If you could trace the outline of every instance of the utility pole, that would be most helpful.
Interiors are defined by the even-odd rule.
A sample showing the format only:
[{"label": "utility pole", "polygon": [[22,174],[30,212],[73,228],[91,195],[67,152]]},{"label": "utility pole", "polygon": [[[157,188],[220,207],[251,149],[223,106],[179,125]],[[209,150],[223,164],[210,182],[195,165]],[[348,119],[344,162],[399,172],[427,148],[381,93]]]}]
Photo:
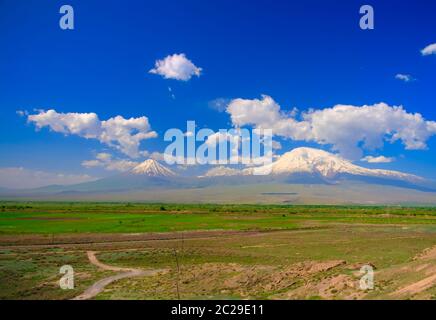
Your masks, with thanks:
[{"label": "utility pole", "polygon": [[176,284],[177,294],[178,300],[180,300],[179,283],[179,278],[180,270],[178,258],[177,254],[177,250],[178,249],[174,248],[174,254],[176,262],[177,267],[177,271]]}]

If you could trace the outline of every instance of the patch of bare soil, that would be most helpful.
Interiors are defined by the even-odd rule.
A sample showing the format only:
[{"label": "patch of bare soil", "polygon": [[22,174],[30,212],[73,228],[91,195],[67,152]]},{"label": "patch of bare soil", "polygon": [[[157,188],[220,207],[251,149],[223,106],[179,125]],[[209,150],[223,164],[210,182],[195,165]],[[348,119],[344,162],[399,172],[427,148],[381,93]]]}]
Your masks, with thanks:
[{"label": "patch of bare soil", "polygon": [[394,292],[392,295],[397,296],[406,295],[413,295],[424,291],[436,285],[436,274],[433,274],[433,275],[411,284],[400,289]]},{"label": "patch of bare soil", "polygon": [[417,281],[404,285],[396,290],[389,295],[392,297],[402,297],[407,296],[412,297],[418,294],[425,293],[425,291],[435,286],[436,286],[436,265],[434,261],[436,258],[436,245],[425,249],[414,257],[412,262],[401,268],[402,272],[414,273],[416,275],[421,275],[421,279]]},{"label": "patch of bare soil", "polygon": [[194,288],[204,288],[208,291],[217,291],[223,294],[229,294],[238,295],[245,298],[256,297],[274,294],[300,284],[302,279],[308,279],[312,276],[328,271],[345,264],[344,260],[334,260],[321,262],[309,261],[298,263],[285,267],[280,267],[265,265],[246,266],[238,264],[210,263],[194,266],[187,270],[182,270],[181,283],[183,288],[189,291]]},{"label": "patch of bare soil", "polygon": [[353,270],[358,271],[364,266],[371,266],[375,271],[377,268],[373,263],[369,262],[364,262],[366,263],[360,262],[357,263],[355,263],[347,265],[346,268],[349,270]]},{"label": "patch of bare soil", "polygon": [[421,262],[423,264],[416,265],[410,264],[410,266],[403,267],[403,270],[406,270],[410,272],[415,272],[425,276],[425,278],[415,282],[406,285],[398,289],[389,295],[394,297],[409,296],[413,296],[417,294],[421,293],[431,288],[436,285],[436,266],[433,260],[436,260],[436,246],[432,246],[434,247],[427,248],[413,258],[413,261],[417,262]]},{"label": "patch of bare soil", "polygon": [[224,285],[228,288],[232,289],[239,288],[253,288],[254,291],[266,291],[268,292],[282,290],[287,288],[297,283],[300,278],[314,274],[327,271],[346,263],[342,260],[336,260],[332,261],[321,262],[309,261],[294,264],[281,270],[277,268],[266,266],[260,266],[252,267],[224,281]]},{"label": "patch of bare soil", "polygon": [[320,262],[310,262],[311,265],[308,269],[306,266],[305,271],[306,269],[308,274],[309,274],[328,271],[336,267],[347,264],[346,263],[346,261],[342,260],[332,260],[334,261]]},{"label": "patch of bare soil", "polygon": [[337,275],[332,275],[318,281],[314,280],[310,280],[305,284],[297,288],[280,295],[276,298],[285,299],[307,299],[313,297],[324,299],[345,299],[349,300],[358,299],[362,299],[366,293],[358,288],[358,280],[348,275],[342,274]]},{"label": "patch of bare soil", "polygon": [[326,274],[323,278],[322,274],[340,266],[344,266],[347,270],[359,270],[361,266],[366,264],[361,263],[346,265],[346,262],[342,260],[333,260],[335,261],[317,262],[310,261],[297,264],[291,267],[296,271],[299,278],[303,280],[303,284],[289,290],[285,292],[271,297],[277,299],[306,299],[314,297],[324,299],[362,299],[366,294],[364,291],[360,290],[359,285],[358,278],[350,275],[342,274]]}]

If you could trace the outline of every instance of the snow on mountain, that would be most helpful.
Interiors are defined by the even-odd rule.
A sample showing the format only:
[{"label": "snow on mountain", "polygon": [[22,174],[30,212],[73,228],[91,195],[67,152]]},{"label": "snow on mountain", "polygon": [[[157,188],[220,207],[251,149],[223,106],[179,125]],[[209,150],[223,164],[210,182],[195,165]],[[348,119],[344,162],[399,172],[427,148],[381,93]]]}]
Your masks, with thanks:
[{"label": "snow on mountain", "polygon": [[199,176],[202,177],[216,177],[229,176],[233,176],[240,175],[241,173],[241,171],[236,169],[231,168],[222,166],[220,166],[211,169],[204,174],[204,176]]},{"label": "snow on mountain", "polygon": [[[395,171],[376,169],[369,169],[356,165],[345,159],[337,155],[321,150],[312,148],[302,147],[293,150],[282,155],[277,161],[265,166],[248,168],[241,171],[236,169],[223,166],[214,167],[199,178],[210,177],[219,177],[245,175],[245,176],[252,175],[254,170],[256,170],[256,175],[261,175],[265,172],[265,176],[282,177],[294,174],[303,174],[316,175],[328,179],[334,179],[344,175],[348,175],[399,180],[411,182],[424,182],[423,178],[413,175]],[[173,177],[177,175],[174,172],[154,160],[148,159],[131,170],[130,173],[136,175],[142,175],[154,177]]]},{"label": "snow on mountain", "polygon": [[158,162],[154,160],[150,159],[148,159],[143,162],[137,166],[133,168],[130,172],[132,174],[139,175],[143,175],[155,177],[172,177],[176,175],[174,172],[162,165]]},{"label": "snow on mountain", "polygon": [[[312,148],[303,147],[297,148],[283,155],[276,161],[271,164],[261,167],[256,168],[258,174],[262,172],[266,174],[278,175],[282,176],[299,173],[318,174],[325,178],[333,179],[339,175],[344,174],[375,177],[404,180],[412,182],[423,181],[423,178],[413,175],[395,171],[375,169],[370,169],[358,166],[344,159],[337,155],[321,150]],[[244,170],[244,174],[251,174],[253,169],[249,168]]]}]

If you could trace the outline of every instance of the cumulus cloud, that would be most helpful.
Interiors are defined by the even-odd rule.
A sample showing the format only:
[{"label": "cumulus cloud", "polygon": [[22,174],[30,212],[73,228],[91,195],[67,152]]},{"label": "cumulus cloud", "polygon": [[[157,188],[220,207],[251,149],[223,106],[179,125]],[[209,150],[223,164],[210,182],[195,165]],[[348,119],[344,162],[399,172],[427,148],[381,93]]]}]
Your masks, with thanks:
[{"label": "cumulus cloud", "polygon": [[427,46],[423,49],[421,50],[421,54],[425,56],[428,55],[436,54],[436,43],[432,43],[434,44],[431,44]]},{"label": "cumulus cloud", "polygon": [[295,140],[308,140],[311,133],[311,129],[308,122],[298,122],[290,113],[286,113],[280,110],[280,106],[269,96],[263,94],[262,99],[235,99],[230,102],[226,110],[230,115],[232,123],[237,127],[251,125],[256,128],[267,129],[272,129],[274,134],[275,135],[288,138]]},{"label": "cumulus cloud", "polygon": [[363,158],[360,160],[365,162],[372,163],[390,163],[396,160],[392,157],[378,156],[376,157],[372,156],[367,156]]},{"label": "cumulus cloud", "polygon": [[398,80],[400,80],[406,82],[410,82],[415,80],[411,75],[407,74],[396,74],[395,78]]},{"label": "cumulus cloud", "polygon": [[155,68],[151,69],[149,73],[161,75],[166,79],[174,79],[179,80],[186,81],[190,80],[193,75],[199,77],[203,69],[196,66],[183,53],[181,54],[177,54],[169,55],[163,59],[155,61]]},{"label": "cumulus cloud", "polygon": [[112,147],[129,156],[135,158],[142,154],[139,149],[141,141],[156,137],[157,133],[151,130],[148,118],[144,116],[143,117],[126,119],[121,116],[117,116],[103,121],[100,120],[97,114],[93,113],[59,113],[54,110],[47,110],[49,111],[40,110],[38,114],[28,115],[28,121],[35,124],[38,129],[45,127],[49,127],[52,131],[69,135],[77,135],[89,139],[96,139],[102,143]]},{"label": "cumulus cloud", "polygon": [[0,187],[15,189],[36,188],[51,185],[68,185],[86,182],[96,180],[96,178],[82,174],[75,174],[57,173],[35,170],[27,169],[20,167],[8,167],[4,168],[0,168]]},{"label": "cumulus cloud", "polygon": [[382,148],[386,141],[391,143],[399,141],[409,150],[426,149],[426,142],[431,136],[436,134],[436,121],[427,121],[418,113],[409,113],[401,106],[390,106],[385,103],[380,103],[372,105],[357,106],[349,105],[338,105],[320,110],[311,110],[301,113],[301,120],[296,119],[293,114],[282,111],[280,107],[271,97],[265,95],[260,99],[238,99],[232,100],[226,110],[230,115],[233,125],[240,127],[250,125],[257,128],[272,129],[275,135],[290,139],[317,143],[323,145],[331,145],[334,151],[338,151],[343,156],[350,159],[360,159],[362,155],[362,149],[371,150]]},{"label": "cumulus cloud", "polygon": [[137,166],[140,163],[124,159],[113,159],[111,154],[105,153],[100,153],[96,155],[96,159],[88,160],[82,162],[82,166],[86,168],[91,168],[100,167],[105,169],[109,171],[116,171],[125,172],[130,170]]},{"label": "cumulus cloud", "polygon": [[[216,146],[221,143],[227,144],[227,142],[231,142],[232,143],[236,146],[238,146],[243,138],[236,133],[238,132],[229,132],[225,131],[227,132],[216,132],[207,136],[207,140],[205,142],[207,145],[212,146]],[[244,138],[247,139],[249,138]]]}]

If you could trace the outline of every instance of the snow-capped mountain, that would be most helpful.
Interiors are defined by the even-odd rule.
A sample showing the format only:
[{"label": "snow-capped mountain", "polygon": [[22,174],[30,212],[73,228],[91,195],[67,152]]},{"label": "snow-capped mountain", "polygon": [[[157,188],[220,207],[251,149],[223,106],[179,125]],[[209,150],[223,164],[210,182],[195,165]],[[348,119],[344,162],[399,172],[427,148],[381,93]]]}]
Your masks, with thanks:
[{"label": "snow-capped mountain", "polygon": [[[7,195],[13,194],[25,196],[44,195],[60,196],[85,197],[94,194],[109,194],[132,192],[156,194],[163,192],[174,192],[174,196],[179,200],[181,190],[186,190],[186,195],[183,199],[187,201],[197,201],[197,193],[201,190],[216,190],[210,188],[221,188],[218,190],[229,190],[234,187],[245,188],[245,196],[249,195],[257,199],[256,190],[263,187],[268,194],[269,187],[274,193],[283,188],[298,188],[302,185],[321,186],[331,186],[335,191],[331,194],[334,199],[338,198],[338,190],[333,186],[340,186],[358,184],[363,192],[368,192],[375,186],[384,188],[386,197],[394,195],[401,190],[411,190],[411,192],[427,192],[431,195],[436,194],[436,183],[417,176],[395,171],[365,168],[354,164],[334,154],[322,150],[310,148],[297,148],[284,154],[277,160],[269,165],[239,169],[220,166],[214,167],[202,176],[179,175],[155,160],[147,160],[129,171],[90,182],[66,186],[54,186],[18,192],[14,191],[3,191]],[[420,201],[421,197],[427,199],[429,195],[424,193],[418,197],[416,201]],[[391,192],[390,187],[398,188]],[[256,176],[252,173],[256,169]]]},{"label": "snow-capped mountain", "polygon": [[172,171],[155,160],[151,159],[148,159],[143,162],[131,170],[130,173],[136,175],[141,175],[153,177],[172,177],[177,175]]},{"label": "snow-capped mountain", "polygon": [[[416,182],[423,181],[423,178],[413,175],[395,171],[376,169],[369,169],[354,164],[349,161],[344,159],[337,155],[322,150],[311,148],[304,147],[297,148],[283,155],[276,161],[271,164],[256,168],[258,174],[266,173],[264,175],[284,176],[294,174],[300,174],[305,173],[313,175],[318,175],[324,178],[333,179],[341,175],[346,175],[363,176],[402,180],[412,182]],[[252,174],[254,169],[251,168],[243,170],[244,174]]]},{"label": "snow-capped mountain", "polygon": [[247,168],[242,170],[221,166],[212,169],[206,172],[203,177],[226,177],[242,175],[247,176],[255,175],[276,178],[285,178],[293,175],[319,177],[326,180],[332,181],[338,178],[346,176],[364,177],[405,181],[413,183],[418,183],[426,180],[415,175],[395,171],[378,169],[370,169],[359,166],[337,155],[318,149],[302,147],[293,150],[284,154],[276,161],[270,164],[264,166]]}]

